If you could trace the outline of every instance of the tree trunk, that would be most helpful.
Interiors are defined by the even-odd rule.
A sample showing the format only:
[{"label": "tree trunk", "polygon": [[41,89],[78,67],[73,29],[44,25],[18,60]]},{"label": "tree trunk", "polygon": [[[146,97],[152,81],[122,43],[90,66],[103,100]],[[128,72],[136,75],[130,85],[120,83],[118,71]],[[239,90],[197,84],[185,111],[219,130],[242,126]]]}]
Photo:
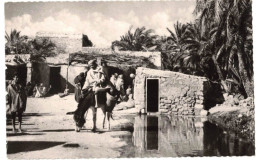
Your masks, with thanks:
[{"label": "tree trunk", "polygon": [[216,59],[216,56],[214,55],[212,55],[212,59],[216,68],[218,76],[221,82],[221,86],[222,84],[224,91],[225,89],[225,92],[229,93],[229,91],[228,87],[226,83],[223,75],[219,65]]},{"label": "tree trunk", "polygon": [[246,67],[243,59],[243,52],[244,54],[242,47],[240,43],[239,42],[237,46],[238,48],[238,53],[237,51],[238,59],[239,71],[242,81],[244,87],[247,95],[249,97],[253,97],[254,92],[253,79],[251,82],[248,76],[247,75]]}]

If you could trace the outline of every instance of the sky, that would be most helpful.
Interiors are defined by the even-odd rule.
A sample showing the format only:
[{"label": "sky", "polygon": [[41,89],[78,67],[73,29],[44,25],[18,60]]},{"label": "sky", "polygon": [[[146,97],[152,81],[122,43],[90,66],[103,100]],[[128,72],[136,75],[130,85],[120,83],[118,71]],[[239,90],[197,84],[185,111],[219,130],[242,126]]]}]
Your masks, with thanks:
[{"label": "sky", "polygon": [[191,22],[194,20],[193,11],[195,7],[195,1],[167,1],[161,2],[157,1],[137,2],[63,2],[12,2],[5,3],[5,29],[9,34],[12,28],[21,31],[21,35],[27,35],[33,38],[37,32],[48,32],[65,33],[63,32],[72,33],[82,33],[87,35],[96,47],[106,47],[110,46],[112,41],[120,39],[120,36],[125,34],[132,25],[133,29],[144,26],[148,29],[154,29],[155,33],[159,35],[169,35],[167,27],[174,31],[173,24],[178,21],[182,23]]}]

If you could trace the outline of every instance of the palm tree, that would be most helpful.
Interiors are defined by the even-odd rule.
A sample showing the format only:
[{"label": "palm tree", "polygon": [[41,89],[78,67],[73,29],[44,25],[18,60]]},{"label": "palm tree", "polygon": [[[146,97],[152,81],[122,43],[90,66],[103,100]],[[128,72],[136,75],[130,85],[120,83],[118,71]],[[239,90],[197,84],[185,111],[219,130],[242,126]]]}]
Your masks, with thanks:
[{"label": "palm tree", "polygon": [[150,29],[146,30],[146,28],[145,27],[137,28],[133,34],[132,31],[132,27],[130,27],[130,28],[126,34],[120,37],[120,39],[121,40],[112,42],[112,47],[111,45],[112,50],[115,50],[115,47],[118,47],[119,50],[126,51],[148,51],[153,50],[156,48],[155,41],[157,37],[157,35],[153,35],[154,31]]},{"label": "palm tree", "polygon": [[45,57],[50,57],[55,55],[55,49],[56,45],[50,40],[46,38],[37,38],[28,42],[28,46],[30,47],[31,60],[33,61],[35,60],[40,61],[45,59]]},{"label": "palm tree", "polygon": [[186,38],[186,34],[185,34],[187,27],[187,25],[183,24],[182,24],[177,21],[177,23],[173,25],[175,26],[174,27],[175,33],[173,33],[168,27],[167,30],[169,31],[170,35],[168,38],[168,41],[172,41],[171,45],[169,49],[171,50],[175,50],[176,52],[180,52],[180,53],[184,51],[184,42]]},{"label": "palm tree", "polygon": [[203,69],[204,64],[201,62],[206,62],[203,59],[208,57],[209,51],[209,47],[208,42],[210,38],[210,34],[209,33],[202,36],[198,23],[190,24],[192,23],[188,24],[187,23],[187,27],[185,31],[184,47],[186,51],[186,54],[184,54],[183,59],[184,65],[198,75],[207,74]]},{"label": "palm tree", "polygon": [[6,54],[10,54],[12,53],[19,54],[24,53],[27,49],[25,44],[27,39],[29,38],[26,36],[22,36],[20,35],[20,31],[17,31],[15,28],[13,31],[12,29],[9,35],[6,31],[5,34],[6,43],[5,46]]},{"label": "palm tree", "polygon": [[184,66],[183,61],[184,54],[185,50],[185,39],[186,37],[185,32],[187,28],[187,25],[183,24],[182,24],[177,21],[176,25],[175,23],[174,26],[174,31],[176,32],[171,31],[168,27],[167,29],[171,36],[167,37],[166,49],[165,53],[166,51],[169,55],[169,58],[172,62],[172,70],[179,71],[185,70],[186,67]]},{"label": "palm tree", "polygon": [[202,0],[197,0],[197,5],[194,12],[199,18],[201,32],[204,33],[208,31],[213,31],[213,33],[209,44],[213,53],[212,56],[212,60],[213,60],[218,72],[219,78],[222,82],[229,76],[234,73],[234,69],[238,72],[241,79],[242,86],[245,90],[247,96],[252,96],[252,78],[253,74],[252,59],[252,11],[251,0],[231,0],[227,1],[215,0],[208,1]]}]

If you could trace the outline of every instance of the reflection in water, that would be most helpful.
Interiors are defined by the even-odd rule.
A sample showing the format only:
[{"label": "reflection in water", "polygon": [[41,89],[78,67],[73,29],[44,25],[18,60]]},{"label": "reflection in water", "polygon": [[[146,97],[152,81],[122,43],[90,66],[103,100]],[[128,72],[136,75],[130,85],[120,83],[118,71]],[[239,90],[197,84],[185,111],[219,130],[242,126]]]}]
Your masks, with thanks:
[{"label": "reflection in water", "polygon": [[240,138],[239,136],[233,133],[224,132],[223,130],[215,125],[208,122],[201,118],[189,117],[152,116],[151,116],[138,116],[134,118],[134,130],[132,140],[134,147],[134,153],[133,157],[170,157],[193,156],[231,156],[254,155],[254,145],[250,142]]},{"label": "reflection in water", "polygon": [[148,150],[158,150],[158,117],[154,116],[145,117],[147,118],[147,129],[146,134],[147,132],[147,138],[146,143],[147,141],[146,148]]}]

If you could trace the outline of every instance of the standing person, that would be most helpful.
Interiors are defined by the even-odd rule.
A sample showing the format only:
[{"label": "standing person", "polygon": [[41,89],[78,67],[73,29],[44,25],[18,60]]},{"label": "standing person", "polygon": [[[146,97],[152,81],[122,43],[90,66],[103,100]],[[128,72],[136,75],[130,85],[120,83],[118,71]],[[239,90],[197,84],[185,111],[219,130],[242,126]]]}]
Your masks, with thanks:
[{"label": "standing person", "polygon": [[82,98],[81,93],[82,87],[84,86],[85,80],[86,77],[84,72],[81,72],[79,75],[74,78],[75,88],[75,98],[76,102],[77,102],[79,103]]},{"label": "standing person", "polygon": [[15,75],[12,82],[7,88],[7,99],[8,111],[11,112],[13,132],[16,132],[15,123],[16,116],[18,116],[19,128],[18,130],[21,134],[22,130],[21,126],[22,122],[22,113],[25,111],[26,107],[27,96],[24,88],[21,84],[17,83],[19,82],[19,79],[17,75]]},{"label": "standing person", "polygon": [[125,97],[126,93],[125,95],[124,83],[123,76],[124,75],[120,74],[117,79],[116,84],[115,86],[118,91],[120,91],[121,95],[120,96],[121,98],[119,99],[123,100],[125,99]]},{"label": "standing person", "polygon": [[134,99],[134,93],[135,79],[135,74],[131,73],[130,76],[130,77],[132,80],[132,96]]},{"label": "standing person", "polygon": [[124,83],[123,76],[124,75],[120,74],[117,79],[116,82],[116,89],[119,91],[123,89],[124,89]]},{"label": "standing person", "polygon": [[110,78],[110,82],[115,86],[116,78],[115,80],[115,75],[113,73]]},{"label": "standing person", "polygon": [[108,66],[106,61],[102,59],[101,62],[102,71],[103,71],[105,79],[108,80],[109,80],[109,79],[111,75],[110,71],[110,67]]}]

